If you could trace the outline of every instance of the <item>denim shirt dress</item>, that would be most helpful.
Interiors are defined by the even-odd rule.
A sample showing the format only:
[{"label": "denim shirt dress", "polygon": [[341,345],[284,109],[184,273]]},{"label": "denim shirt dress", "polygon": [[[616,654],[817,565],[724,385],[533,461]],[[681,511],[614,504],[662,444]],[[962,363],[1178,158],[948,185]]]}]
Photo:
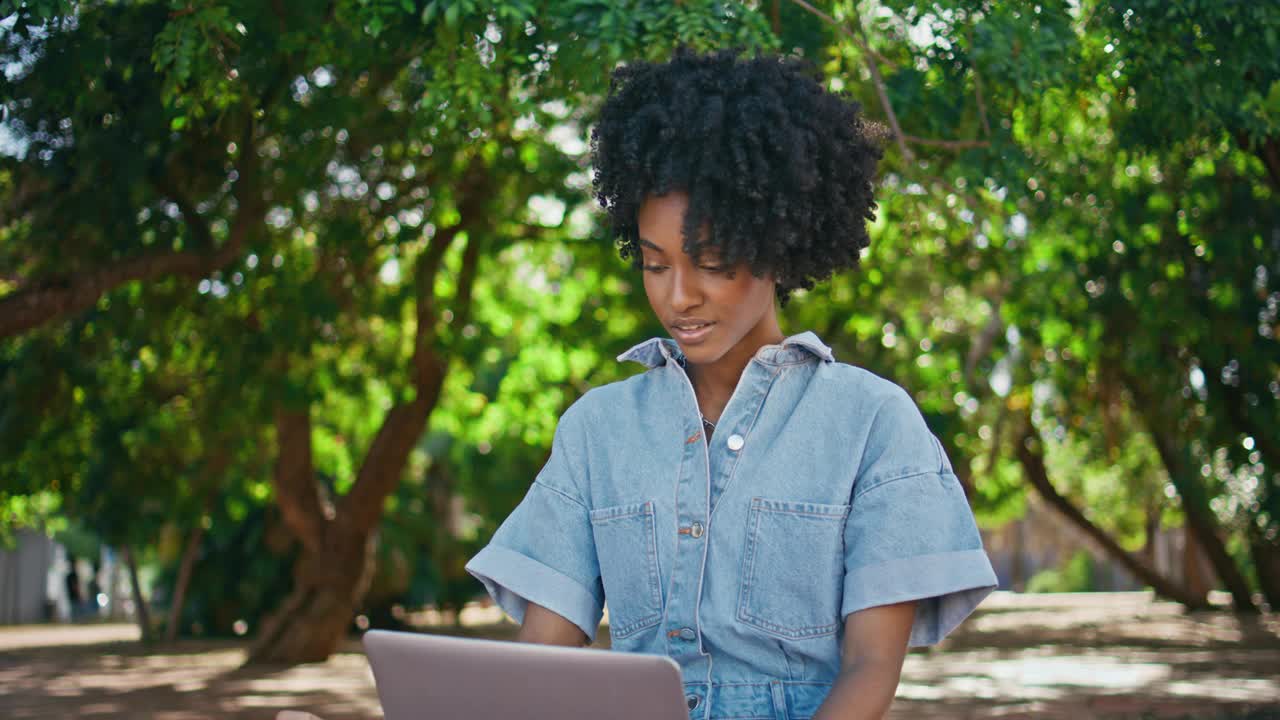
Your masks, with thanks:
[{"label": "denim shirt dress", "polygon": [[897,385],[866,370],[838,362],[814,332],[804,332],[758,350],[748,363],[708,442],[683,356],[674,340],[654,337],[617,357],[644,364],[647,372],[589,390],[564,412],[556,428],[551,455],[520,504],[467,566],[507,614],[521,622],[528,602],[538,603],[573,622],[593,640],[607,599],[612,648],[622,651],[668,655],[680,665],[691,719],[811,718],[826,697],[840,668],[845,616],[868,607],[918,599],[909,645],[931,645],[945,637],[993,590],[997,582],[963,491],[937,438],[932,434],[911,397]]}]

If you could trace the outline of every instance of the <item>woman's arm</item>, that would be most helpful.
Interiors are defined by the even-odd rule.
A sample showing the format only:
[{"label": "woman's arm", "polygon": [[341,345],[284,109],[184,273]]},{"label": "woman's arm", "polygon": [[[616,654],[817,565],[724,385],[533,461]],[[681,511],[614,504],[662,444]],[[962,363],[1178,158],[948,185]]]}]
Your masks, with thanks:
[{"label": "woman's arm", "polygon": [[519,642],[577,647],[589,645],[589,639],[577,625],[552,611],[530,601],[525,612],[524,618],[516,639]]},{"label": "woman's arm", "polygon": [[882,718],[888,710],[896,692],[914,618],[916,601],[873,607],[852,613],[846,618],[844,642],[842,648],[842,669],[830,693],[812,720],[857,720]]}]

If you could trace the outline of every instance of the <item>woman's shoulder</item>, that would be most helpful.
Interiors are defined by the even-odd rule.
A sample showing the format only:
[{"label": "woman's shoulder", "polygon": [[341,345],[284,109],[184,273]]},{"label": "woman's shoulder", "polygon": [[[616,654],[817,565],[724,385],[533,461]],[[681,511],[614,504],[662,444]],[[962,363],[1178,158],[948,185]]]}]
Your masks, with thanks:
[{"label": "woman's shoulder", "polygon": [[823,369],[829,383],[833,383],[837,392],[843,397],[856,397],[859,401],[876,405],[887,403],[899,405],[905,402],[914,406],[914,400],[906,389],[894,381],[865,368],[841,361],[826,364]]},{"label": "woman's shoulder", "polygon": [[591,387],[571,403],[561,416],[561,423],[572,417],[571,422],[587,425],[610,417],[615,421],[621,415],[640,406],[645,398],[652,398],[652,393],[655,392],[654,373],[650,371],[615,381]]},{"label": "woman's shoulder", "polygon": [[[829,365],[834,376],[847,385],[840,390],[851,401],[845,416],[860,431],[867,465],[860,471],[883,477],[896,477],[919,471],[939,471],[950,468],[941,445],[928,424],[919,406],[908,390],[896,382],[864,368],[842,363]],[[864,488],[873,486],[876,481],[864,482]]]},{"label": "woman's shoulder", "polygon": [[836,362],[824,366],[832,388],[814,388],[813,396],[835,405],[825,415],[838,418],[852,428],[860,428],[870,445],[894,444],[900,441],[907,446],[919,447],[933,445],[932,434],[918,404],[908,390],[896,382],[867,369],[846,363]]}]

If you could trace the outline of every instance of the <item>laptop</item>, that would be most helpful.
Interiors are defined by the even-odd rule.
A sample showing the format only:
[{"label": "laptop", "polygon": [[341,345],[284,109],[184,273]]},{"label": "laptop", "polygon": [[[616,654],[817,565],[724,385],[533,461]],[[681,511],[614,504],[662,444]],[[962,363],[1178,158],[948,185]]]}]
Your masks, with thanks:
[{"label": "laptop", "polygon": [[556,720],[611,718],[622,720],[689,720],[679,666],[668,657],[583,648],[575,648],[376,630],[363,635],[363,644],[369,660],[386,720],[450,720],[457,718]]}]

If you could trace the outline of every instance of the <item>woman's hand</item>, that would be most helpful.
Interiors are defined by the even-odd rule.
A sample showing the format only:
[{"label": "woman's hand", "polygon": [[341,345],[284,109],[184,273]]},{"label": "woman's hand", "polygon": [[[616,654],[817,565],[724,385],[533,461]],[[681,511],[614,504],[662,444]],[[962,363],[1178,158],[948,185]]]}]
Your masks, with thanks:
[{"label": "woman's hand", "polygon": [[841,672],[830,693],[812,720],[857,720],[882,718],[889,709],[897,689],[915,614],[916,601],[869,608],[851,614],[846,618]]},{"label": "woman's hand", "polygon": [[527,606],[521,627],[515,639],[519,642],[576,647],[583,647],[589,644],[588,638],[578,626],[554,612],[531,602]]}]

